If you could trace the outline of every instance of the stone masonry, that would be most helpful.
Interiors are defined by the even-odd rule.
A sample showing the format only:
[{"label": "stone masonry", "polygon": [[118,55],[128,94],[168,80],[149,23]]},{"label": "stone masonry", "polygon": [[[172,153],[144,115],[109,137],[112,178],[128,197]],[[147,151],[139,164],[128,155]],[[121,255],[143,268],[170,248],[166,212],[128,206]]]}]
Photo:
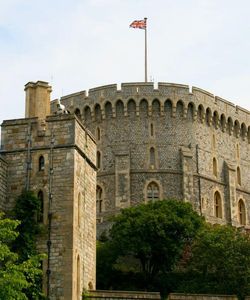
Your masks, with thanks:
[{"label": "stone masonry", "polygon": [[[201,89],[193,87],[191,91],[188,85],[160,83],[156,86],[152,83],[123,83],[120,90],[115,84],[96,88],[62,97],[61,101],[71,113],[75,113],[96,138],[97,144],[97,218],[99,231],[104,230],[108,216],[114,214],[121,209],[142,202],[166,198],[172,198],[190,202],[196,210],[210,222],[224,224],[232,224],[236,226],[249,226],[250,210],[250,191],[248,184],[250,177],[250,113],[244,109]],[[56,103],[52,102],[52,112]]]},{"label": "stone masonry", "polygon": [[[44,289],[49,296],[51,300],[64,300],[81,299],[82,290],[95,289],[96,207],[95,201],[96,179],[96,145],[92,134],[86,130],[80,120],[73,114],[65,114],[45,116],[49,111],[50,103],[48,95],[51,89],[47,83],[38,81],[37,83],[28,83],[25,88],[26,92],[26,113],[28,107],[32,113],[27,113],[25,119],[2,121],[2,141],[0,167],[1,207],[7,210],[12,208],[15,200],[24,188],[30,189],[38,195],[43,195],[43,222],[48,231],[48,235],[42,237],[38,242],[38,248],[43,252],[47,253],[48,257],[43,265],[44,271]],[[36,105],[41,105],[45,107],[39,111],[39,107],[30,107]],[[40,98],[36,103],[35,99],[38,94]]]}]

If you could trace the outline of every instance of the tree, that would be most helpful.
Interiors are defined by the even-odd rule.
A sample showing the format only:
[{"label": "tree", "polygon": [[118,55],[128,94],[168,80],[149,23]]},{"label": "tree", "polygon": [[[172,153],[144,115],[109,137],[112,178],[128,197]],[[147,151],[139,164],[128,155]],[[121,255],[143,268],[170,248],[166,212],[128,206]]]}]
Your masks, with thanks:
[{"label": "tree", "polygon": [[[112,261],[112,269],[123,271],[123,273],[130,273],[130,277],[136,274],[144,284],[138,288],[155,289],[155,284],[162,274],[166,274],[172,271],[182,255],[185,245],[190,244],[199,229],[203,224],[203,220],[192,208],[190,204],[174,200],[161,200],[163,201],[151,202],[122,210],[120,214],[113,218],[114,223],[110,231],[109,235],[108,248],[112,248],[113,260],[109,256],[109,261]],[[139,268],[135,269],[136,264],[135,259]],[[101,258],[96,262],[99,263]]]},{"label": "tree", "polygon": [[37,254],[36,245],[37,236],[40,231],[41,227],[39,223],[37,222],[37,218],[39,214],[41,209],[41,205],[40,200],[36,197],[32,191],[23,190],[19,197],[17,198],[13,212],[15,218],[20,221],[17,228],[19,234],[14,244],[14,251],[18,252],[20,261],[26,260],[31,256]]},{"label": "tree", "polygon": [[249,234],[236,228],[230,226],[210,225],[208,224],[198,235],[191,248],[191,258],[186,267],[184,279],[180,282],[179,291],[185,292],[206,293],[235,294],[241,299],[250,294],[250,238]]},{"label": "tree", "polygon": [[18,254],[11,251],[11,246],[14,241],[18,236],[16,229],[20,222],[15,220],[8,219],[3,217],[3,213],[0,214],[0,300],[14,300],[39,299],[39,294],[33,294],[32,298],[28,298],[26,293],[28,289],[32,287],[35,283],[37,276],[41,276],[42,271],[39,269],[40,264],[41,256],[34,256],[23,262],[19,264],[18,258]]}]

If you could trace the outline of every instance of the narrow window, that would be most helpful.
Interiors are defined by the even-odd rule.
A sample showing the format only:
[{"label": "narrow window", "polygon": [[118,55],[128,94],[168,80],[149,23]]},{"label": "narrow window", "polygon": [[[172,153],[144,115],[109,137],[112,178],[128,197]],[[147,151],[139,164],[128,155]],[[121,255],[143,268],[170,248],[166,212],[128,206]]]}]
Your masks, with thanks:
[{"label": "narrow window", "polygon": [[239,159],[240,157],[239,144],[237,144],[236,147],[236,158]]},{"label": "narrow window", "polygon": [[214,150],[216,147],[216,141],[215,136],[213,133],[212,140],[212,146]]},{"label": "narrow window", "polygon": [[240,185],[241,185],[241,172],[239,167],[237,167],[237,172],[236,170],[237,175],[236,173],[237,179],[237,184]]},{"label": "narrow window", "polygon": [[39,210],[37,214],[37,222],[42,223],[43,223],[44,206],[44,199],[43,192],[41,191],[39,191],[37,197],[40,203],[40,207]]},{"label": "narrow window", "polygon": [[97,140],[100,141],[101,137],[101,132],[99,127],[97,127],[96,134]]},{"label": "narrow window", "polygon": [[97,186],[96,193],[96,209],[97,213],[101,213],[103,210],[103,195],[102,188],[99,186]]},{"label": "narrow window", "polygon": [[152,146],[150,149],[150,166],[151,168],[155,168],[155,150]]},{"label": "narrow window", "polygon": [[80,285],[81,280],[80,275],[80,258],[78,254],[77,259],[77,298],[75,299],[80,299],[81,296]]},{"label": "narrow window", "polygon": [[97,168],[100,169],[101,167],[101,154],[98,150],[97,152]]},{"label": "narrow window", "polygon": [[213,174],[216,178],[217,176],[217,162],[216,158],[213,158]]},{"label": "narrow window", "polygon": [[149,200],[150,202],[150,200],[154,201],[155,200],[159,200],[159,189],[158,185],[154,182],[152,182],[148,184],[147,189],[147,200]]},{"label": "narrow window", "polygon": [[151,137],[154,136],[154,126],[152,122],[150,125],[150,133]]},{"label": "narrow window", "polygon": [[242,199],[240,199],[238,203],[238,216],[240,225],[246,225],[246,214],[245,205]]},{"label": "narrow window", "polygon": [[222,218],[222,204],[221,197],[219,193],[219,192],[216,191],[214,195],[214,207],[215,217],[220,218]]},{"label": "narrow window", "polygon": [[42,156],[40,156],[39,159],[39,171],[44,171],[45,163],[44,157]]}]

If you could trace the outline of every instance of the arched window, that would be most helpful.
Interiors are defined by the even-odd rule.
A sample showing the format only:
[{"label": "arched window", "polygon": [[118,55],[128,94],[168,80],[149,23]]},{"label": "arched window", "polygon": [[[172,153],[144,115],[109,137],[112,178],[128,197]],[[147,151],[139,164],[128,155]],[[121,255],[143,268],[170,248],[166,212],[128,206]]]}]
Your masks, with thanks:
[{"label": "arched window", "polygon": [[155,150],[152,146],[150,149],[150,166],[151,168],[155,168],[155,160],[156,162],[155,155]]},{"label": "arched window", "polygon": [[128,102],[127,107],[128,116],[133,117],[136,113],[136,104],[134,100],[132,99],[131,98]]},{"label": "arched window", "polygon": [[160,103],[158,99],[154,99],[152,103],[152,116],[156,116],[156,117],[160,116]]},{"label": "arched window", "polygon": [[198,121],[201,123],[203,123],[203,120],[205,116],[204,107],[200,104],[198,107],[198,112],[197,113],[198,117]]},{"label": "arched window", "polygon": [[101,213],[103,210],[103,192],[101,187],[99,186],[97,186],[96,193],[96,209],[97,213]]},{"label": "arched window", "polygon": [[97,127],[96,132],[96,137],[99,142],[101,138],[101,132],[99,127]]},{"label": "arched window", "polygon": [[102,118],[101,108],[99,104],[96,104],[94,108],[94,112],[95,118],[96,121],[100,121]]},{"label": "arched window", "polygon": [[144,117],[148,115],[148,101],[146,99],[142,99],[140,102],[139,107],[139,112],[140,116],[143,116]]},{"label": "arched window", "polygon": [[184,113],[184,107],[183,102],[179,100],[177,103],[176,110],[176,116],[179,117],[183,117]]},{"label": "arched window", "polygon": [[112,116],[112,104],[110,102],[106,102],[105,107],[105,115],[106,119],[113,117]]},{"label": "arched window", "polygon": [[147,200],[159,200],[159,186],[154,182],[152,182],[148,184],[147,189]]},{"label": "arched window", "polygon": [[167,118],[168,119],[170,119],[172,115],[172,103],[170,99],[167,99],[164,104],[164,111]]},{"label": "arched window", "polygon": [[246,214],[245,205],[242,199],[240,199],[238,203],[238,217],[240,225],[246,225]]},{"label": "arched window", "polygon": [[39,171],[44,171],[45,165],[45,160],[43,156],[40,156],[39,159]]},{"label": "arched window", "polygon": [[124,103],[120,100],[119,99],[116,103],[116,116],[119,117],[124,117]]},{"label": "arched window", "polygon": [[220,218],[222,218],[222,204],[221,197],[218,191],[216,191],[214,195],[214,211],[215,217]]},{"label": "arched window", "polygon": [[87,123],[91,121],[91,110],[89,106],[86,106],[84,109],[84,119],[86,123],[87,121]]},{"label": "arched window", "polygon": [[40,203],[40,207],[39,210],[37,214],[37,222],[42,223],[43,223],[44,219],[43,221],[44,209],[44,199],[43,192],[41,191],[39,191],[37,197]]},{"label": "arched window", "polygon": [[75,115],[79,118],[81,118],[81,113],[79,108],[76,108],[74,114],[75,112]]},{"label": "arched window", "polygon": [[217,176],[217,161],[215,157],[213,159],[213,174],[216,178]]},{"label": "arched window", "polygon": [[98,150],[97,152],[97,168],[100,169],[101,167],[101,154]]},{"label": "arched window", "polygon": [[238,166],[236,171],[237,175],[236,173],[237,179],[237,184],[240,185],[241,185],[241,174],[240,167]]}]

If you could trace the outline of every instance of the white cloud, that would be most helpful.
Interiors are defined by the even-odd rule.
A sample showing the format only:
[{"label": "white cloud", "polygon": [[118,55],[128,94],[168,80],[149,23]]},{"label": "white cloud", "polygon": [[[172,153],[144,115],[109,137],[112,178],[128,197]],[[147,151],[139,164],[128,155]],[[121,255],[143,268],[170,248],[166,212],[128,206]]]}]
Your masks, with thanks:
[{"label": "white cloud", "polygon": [[250,26],[249,22],[250,2],[242,0],[237,2],[229,0],[178,0],[174,1],[166,0],[132,0],[58,0],[52,1],[46,0],[42,2],[33,0],[0,0],[0,97],[1,101],[0,120],[24,116],[24,96],[23,87],[26,82],[40,80],[53,81],[53,99],[69,93],[105,84],[127,81],[143,81],[143,53],[144,31],[129,28],[129,24],[135,19],[148,17],[149,74],[156,80],[183,83],[199,86],[249,109],[248,98],[248,87],[250,65],[248,56],[250,51]]}]

